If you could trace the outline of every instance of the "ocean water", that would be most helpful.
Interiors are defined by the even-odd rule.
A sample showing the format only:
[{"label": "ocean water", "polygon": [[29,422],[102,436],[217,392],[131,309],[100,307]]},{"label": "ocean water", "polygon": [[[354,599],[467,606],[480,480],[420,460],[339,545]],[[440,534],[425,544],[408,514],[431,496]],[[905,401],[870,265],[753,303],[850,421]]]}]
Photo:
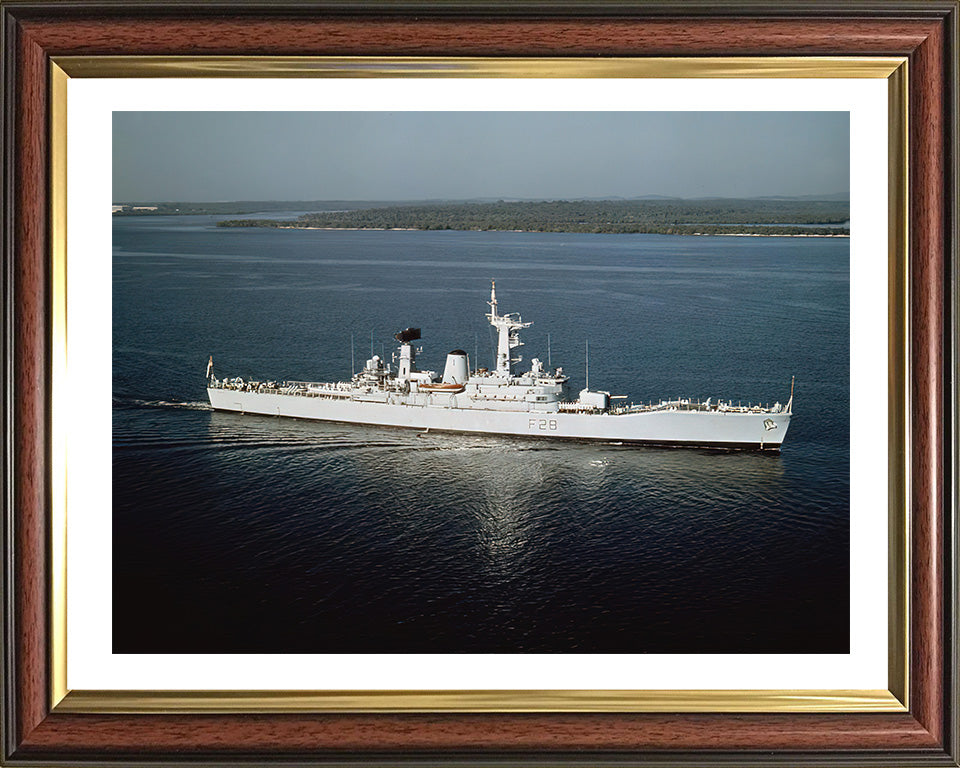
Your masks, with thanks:
[{"label": "ocean water", "polygon": [[[114,652],[699,653],[846,652],[849,642],[849,262],[847,239],[699,237],[473,232],[384,232],[217,229],[213,217],[124,217],[113,221],[113,490]],[[563,366],[575,393],[585,383],[584,343],[590,341],[590,383],[636,402],[681,396],[784,403],[796,375],[795,414],[781,454],[765,455],[431,434],[211,412],[205,401],[204,374],[209,354],[219,376],[312,380],[342,380],[373,351],[390,357],[393,332],[410,325],[423,328],[421,367],[441,371],[447,351],[459,347],[490,365],[494,338],[484,317],[491,278],[496,278],[501,311],[519,312],[535,324],[524,333],[523,363],[540,356]]]}]

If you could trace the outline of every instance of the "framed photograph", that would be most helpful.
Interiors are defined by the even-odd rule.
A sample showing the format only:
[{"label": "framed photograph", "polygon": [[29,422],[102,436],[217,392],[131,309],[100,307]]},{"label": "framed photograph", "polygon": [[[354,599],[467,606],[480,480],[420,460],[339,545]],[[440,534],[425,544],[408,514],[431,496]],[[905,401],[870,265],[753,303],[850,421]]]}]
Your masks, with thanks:
[{"label": "framed photograph", "polygon": [[482,6],[2,3],[5,304],[4,763],[429,764],[958,764],[956,604],[956,3],[745,6]]}]

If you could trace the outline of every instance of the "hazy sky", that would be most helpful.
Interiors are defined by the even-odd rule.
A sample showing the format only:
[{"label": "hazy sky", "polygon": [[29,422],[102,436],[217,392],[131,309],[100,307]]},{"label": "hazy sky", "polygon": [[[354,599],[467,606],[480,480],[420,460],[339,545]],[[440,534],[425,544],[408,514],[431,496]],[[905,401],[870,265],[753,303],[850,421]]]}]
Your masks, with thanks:
[{"label": "hazy sky", "polygon": [[473,197],[570,199],[587,197],[661,195],[685,197],[716,196],[736,197],[849,193],[849,114],[836,112],[115,112],[113,122],[113,199],[164,201],[369,199],[388,200]]}]

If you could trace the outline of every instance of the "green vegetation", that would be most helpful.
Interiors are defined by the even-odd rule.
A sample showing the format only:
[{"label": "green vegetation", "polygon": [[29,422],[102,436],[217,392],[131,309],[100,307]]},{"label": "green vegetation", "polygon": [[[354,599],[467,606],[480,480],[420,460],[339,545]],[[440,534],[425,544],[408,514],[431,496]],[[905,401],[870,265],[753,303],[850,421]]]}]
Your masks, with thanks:
[{"label": "green vegetation", "polygon": [[221,221],[217,226],[230,227],[453,230],[488,230],[595,233],[809,235],[849,234],[848,228],[809,225],[844,224],[849,218],[849,203],[845,201],[821,201],[765,199],[744,200],[726,199],[694,200],[655,199],[638,200],[515,202],[398,205],[306,214],[293,221],[259,219]]}]

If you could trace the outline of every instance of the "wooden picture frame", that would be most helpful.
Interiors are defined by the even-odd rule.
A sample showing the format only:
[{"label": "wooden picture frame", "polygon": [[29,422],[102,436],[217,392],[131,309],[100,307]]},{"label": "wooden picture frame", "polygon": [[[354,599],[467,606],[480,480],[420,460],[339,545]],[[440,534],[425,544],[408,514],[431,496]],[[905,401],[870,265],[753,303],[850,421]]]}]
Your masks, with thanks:
[{"label": "wooden picture frame", "polygon": [[[722,6],[665,3],[501,6],[449,3],[432,5],[226,2],[48,2],[2,2],[4,341],[4,577],[3,763],[13,765],[98,763],[333,764],[785,764],[958,765],[956,438],[957,160],[957,2],[742,3]],[[56,458],[51,436],[52,382],[60,353],[56,336],[58,264],[50,255],[63,248],[57,185],[50,184],[65,144],[50,114],[56,105],[58,60],[71,57],[92,67],[103,56],[200,57],[368,56],[511,57],[904,57],[908,64],[906,200],[892,202],[908,209],[906,378],[905,453],[908,535],[904,537],[906,593],[899,602],[909,642],[904,642],[902,709],[792,712],[665,704],[658,712],[599,706],[558,710],[534,706],[517,713],[495,704],[480,711],[376,711],[355,702],[339,711],[312,712],[294,707],[190,706],[189,696],[148,707],[134,697],[121,707],[61,698],[56,681],[65,662],[57,617],[56,535],[51,537]]]}]

